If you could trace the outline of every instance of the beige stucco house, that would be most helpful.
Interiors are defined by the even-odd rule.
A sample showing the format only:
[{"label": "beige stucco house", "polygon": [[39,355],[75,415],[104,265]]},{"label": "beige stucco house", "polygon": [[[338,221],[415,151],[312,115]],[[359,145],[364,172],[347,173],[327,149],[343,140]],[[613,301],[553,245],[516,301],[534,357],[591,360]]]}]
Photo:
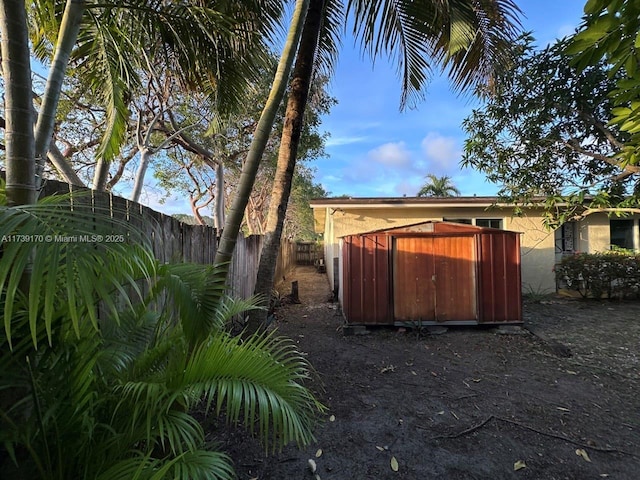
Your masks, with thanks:
[{"label": "beige stucco house", "polygon": [[523,293],[545,293],[557,290],[553,267],[563,256],[579,252],[593,253],[609,250],[613,244],[624,248],[639,249],[640,241],[638,215],[622,219],[602,213],[592,214],[578,221],[566,223],[555,231],[544,228],[542,207],[526,207],[521,215],[514,215],[514,206],[497,203],[498,199],[494,197],[475,197],[428,198],[422,197],[379,198],[325,198],[312,201],[316,232],[323,235],[325,261],[330,284],[335,291],[342,274],[339,270],[341,254],[341,237],[375,230],[407,225],[430,220],[448,221],[509,230],[520,232],[522,283]]}]

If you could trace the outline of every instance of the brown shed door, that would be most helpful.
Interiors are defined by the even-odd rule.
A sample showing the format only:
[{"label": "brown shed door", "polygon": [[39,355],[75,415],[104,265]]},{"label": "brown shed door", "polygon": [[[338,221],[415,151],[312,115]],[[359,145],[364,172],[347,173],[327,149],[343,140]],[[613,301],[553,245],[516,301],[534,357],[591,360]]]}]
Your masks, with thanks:
[{"label": "brown shed door", "polygon": [[477,308],[473,237],[396,237],[394,245],[393,267],[394,281],[394,318],[398,321],[475,321],[477,317]]}]

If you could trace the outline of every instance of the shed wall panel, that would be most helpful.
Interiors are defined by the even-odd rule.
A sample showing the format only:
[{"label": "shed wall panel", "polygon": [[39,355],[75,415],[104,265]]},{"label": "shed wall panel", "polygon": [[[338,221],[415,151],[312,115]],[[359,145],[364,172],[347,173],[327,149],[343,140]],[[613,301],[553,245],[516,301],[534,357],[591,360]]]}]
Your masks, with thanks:
[{"label": "shed wall panel", "polygon": [[433,260],[433,237],[396,237],[393,243],[393,289],[394,319],[398,321],[436,321],[435,302],[435,285],[433,281],[435,274],[435,264]]},{"label": "shed wall panel", "polygon": [[480,279],[480,309],[481,323],[519,322],[522,318],[521,307],[521,290],[519,240],[518,234],[486,234],[480,235],[479,275]]},{"label": "shed wall panel", "polygon": [[423,236],[397,237],[393,244],[393,284],[394,321],[435,322],[445,322],[449,320],[462,321],[475,321],[477,317],[475,266],[475,245],[473,236]]},{"label": "shed wall panel", "polygon": [[343,308],[349,323],[378,324],[388,324],[391,320],[391,303],[390,299],[388,239],[386,235],[367,234],[345,237],[343,250],[344,286]]},{"label": "shed wall panel", "polygon": [[434,250],[436,294],[436,318],[437,322],[456,321],[474,321],[478,319],[475,257],[475,244],[473,236],[434,237]]}]

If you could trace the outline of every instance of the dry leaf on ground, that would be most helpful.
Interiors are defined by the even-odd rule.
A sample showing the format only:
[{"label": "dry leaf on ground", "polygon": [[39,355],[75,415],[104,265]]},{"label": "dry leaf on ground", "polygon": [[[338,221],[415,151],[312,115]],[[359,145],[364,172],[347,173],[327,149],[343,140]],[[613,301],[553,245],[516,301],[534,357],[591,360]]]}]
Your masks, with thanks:
[{"label": "dry leaf on ground", "polygon": [[576,449],[575,453],[577,454],[575,455],[581,456],[585,461],[590,462],[591,462],[591,460],[587,452],[583,449]]},{"label": "dry leaf on ground", "polygon": [[514,471],[516,471],[526,468],[526,464],[524,461],[520,460],[519,460],[514,463]]}]

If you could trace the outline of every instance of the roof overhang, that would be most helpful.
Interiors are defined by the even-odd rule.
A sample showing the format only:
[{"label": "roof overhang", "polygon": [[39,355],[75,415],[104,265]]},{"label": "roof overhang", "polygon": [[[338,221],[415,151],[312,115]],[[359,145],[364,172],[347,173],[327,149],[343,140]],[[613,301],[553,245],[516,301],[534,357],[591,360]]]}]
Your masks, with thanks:
[{"label": "roof overhang", "polygon": [[[470,196],[462,197],[457,197],[363,197],[359,198],[349,197],[320,198],[311,200],[310,205],[313,210],[314,218],[314,226],[316,233],[324,232],[327,220],[327,211],[331,214],[337,211],[372,209],[418,209],[440,208],[513,209],[517,205],[510,203],[500,202],[497,196]],[[544,198],[540,197],[531,200],[531,204],[522,207],[524,208],[534,209],[543,207]]]},{"label": "roof overhang", "polygon": [[386,208],[403,208],[438,207],[453,207],[457,208],[470,207],[513,207],[513,204],[500,203],[497,197],[475,197],[397,197],[375,198],[328,198],[314,199],[309,202],[312,209],[331,208],[367,209]]}]

